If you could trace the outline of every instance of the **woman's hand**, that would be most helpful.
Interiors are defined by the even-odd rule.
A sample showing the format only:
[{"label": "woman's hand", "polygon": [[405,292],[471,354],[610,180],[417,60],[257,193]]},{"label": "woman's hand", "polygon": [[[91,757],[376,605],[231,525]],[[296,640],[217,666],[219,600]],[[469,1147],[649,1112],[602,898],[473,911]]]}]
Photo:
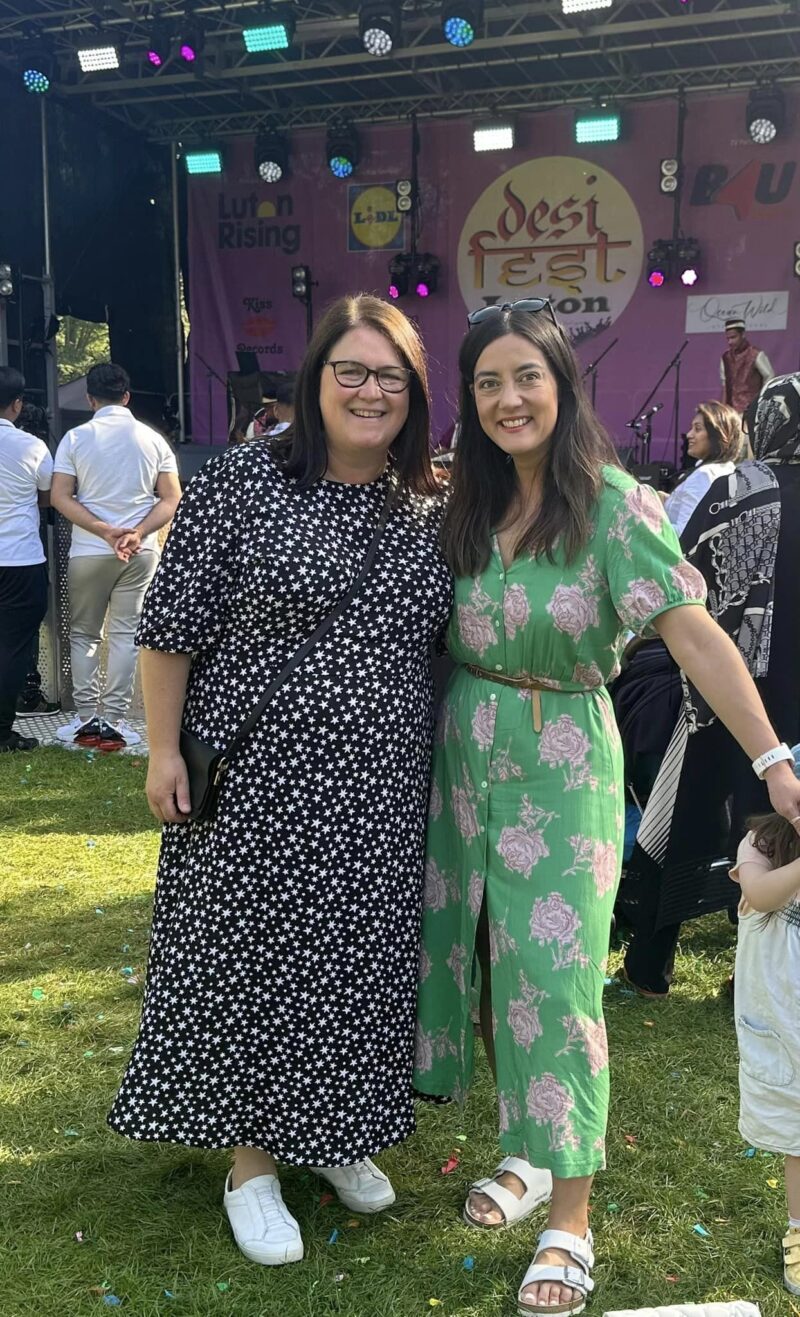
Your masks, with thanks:
[{"label": "woman's hand", "polygon": [[146,793],[150,810],[160,822],[185,823],[188,819],[190,804],[188,773],[183,758],[176,752],[169,754],[151,752],[146,783]]},{"label": "woman's hand", "polygon": [[766,771],[765,780],[773,809],[789,821],[799,835],[800,833],[800,781],[795,775],[788,761],[782,761]]}]

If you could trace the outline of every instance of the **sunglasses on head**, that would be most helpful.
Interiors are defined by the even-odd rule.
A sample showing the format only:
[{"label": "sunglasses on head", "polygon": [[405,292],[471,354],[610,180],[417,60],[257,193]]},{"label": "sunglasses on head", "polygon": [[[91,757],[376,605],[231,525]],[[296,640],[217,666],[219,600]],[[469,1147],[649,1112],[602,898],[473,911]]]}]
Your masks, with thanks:
[{"label": "sunglasses on head", "polygon": [[467,318],[468,326],[471,328],[493,318],[497,315],[503,315],[515,309],[534,313],[538,313],[546,310],[553,324],[558,327],[550,298],[532,298],[485,306],[468,314]]}]

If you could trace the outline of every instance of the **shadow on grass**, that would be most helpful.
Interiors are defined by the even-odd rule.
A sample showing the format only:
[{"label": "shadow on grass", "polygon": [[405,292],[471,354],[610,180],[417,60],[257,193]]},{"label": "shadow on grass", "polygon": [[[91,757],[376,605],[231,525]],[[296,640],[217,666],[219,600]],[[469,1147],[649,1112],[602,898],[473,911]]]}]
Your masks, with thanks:
[{"label": "shadow on grass", "polygon": [[144,792],[146,769],[145,760],[105,758],[74,754],[65,755],[63,751],[43,749],[30,756],[0,756],[0,798],[3,802],[2,827],[5,833],[20,832],[36,836],[52,833],[126,833],[156,830],[157,825],[148,809]]},{"label": "shadow on grass", "polygon": [[[147,951],[153,896],[152,890],[135,897],[120,899],[110,896],[104,899],[104,905],[81,907],[59,916],[45,916],[41,914],[42,901],[53,893],[53,888],[43,888],[18,896],[6,902],[0,913],[4,926],[4,942],[7,947],[14,936],[8,925],[17,924],[19,942],[13,953],[0,959],[2,978],[6,983],[59,971],[65,973],[103,969],[118,964],[120,968],[131,963],[132,956],[140,966]],[[30,944],[29,951],[19,955],[20,945]],[[65,892],[57,895],[67,897],[69,889],[65,883]],[[128,953],[122,950],[123,945],[129,945]],[[155,888],[155,872],[151,881]]]}]

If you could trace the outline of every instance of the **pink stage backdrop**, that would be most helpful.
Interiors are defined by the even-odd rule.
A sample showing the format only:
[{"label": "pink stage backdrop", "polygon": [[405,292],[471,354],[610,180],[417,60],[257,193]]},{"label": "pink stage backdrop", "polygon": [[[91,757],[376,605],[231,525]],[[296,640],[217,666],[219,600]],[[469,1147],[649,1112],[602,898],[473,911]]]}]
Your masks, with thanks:
[{"label": "pink stage backdrop", "polygon": [[[766,351],[777,373],[798,368],[799,280],[793,275],[793,244],[800,239],[796,134],[759,149],[744,137],[744,96],[690,98],[686,137],[683,230],[702,244],[701,280],[693,290],[674,283],[656,292],[646,284],[646,253],[655,238],[672,236],[672,202],[659,189],[660,159],[674,154],[677,110],[672,101],[626,105],[624,140],[615,144],[575,147],[572,110],[517,116],[517,145],[512,151],[475,155],[469,120],[421,122],[420,171],[422,222],[419,250],[435,253],[442,262],[438,293],[426,301],[409,294],[398,304],[416,319],[430,353],[436,434],[450,425],[457,388],[455,364],[467,311],[490,301],[545,295],[552,297],[586,366],[616,337],[619,341],[599,368],[596,408],[619,444],[628,442],[625,422],[632,418],[685,337],[679,414],[680,430],[687,430],[697,401],[720,396],[719,365],[725,315],[745,314],[753,341]],[[295,370],[305,345],[305,307],[291,296],[291,267],[305,263],[313,269],[315,317],[335,297],[358,289],[386,293],[391,252],[408,246],[407,222],[394,210],[394,182],[410,172],[410,126],[361,128],[362,160],[355,180],[335,180],[324,162],[324,133],[293,133],[291,174],[281,185],[265,185],[255,175],[251,138],[230,142],[223,178],[189,178],[189,208],[193,438],[224,443],[227,427],[224,388],[207,373],[201,358],[221,376],[237,368],[236,349],[254,351],[265,369]],[[674,383],[671,375],[656,396],[665,405],[655,421],[653,456],[671,456]],[[798,122],[799,97],[789,106],[788,123]]]}]

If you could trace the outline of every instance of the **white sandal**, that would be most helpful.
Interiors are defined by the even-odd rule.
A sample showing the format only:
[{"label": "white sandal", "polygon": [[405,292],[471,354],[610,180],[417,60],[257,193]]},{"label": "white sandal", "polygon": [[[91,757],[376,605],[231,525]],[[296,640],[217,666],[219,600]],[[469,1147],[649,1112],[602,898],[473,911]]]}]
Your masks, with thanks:
[{"label": "white sandal", "polygon": [[[595,1284],[590,1273],[594,1265],[593,1240],[591,1229],[583,1238],[560,1230],[548,1229],[539,1237],[536,1254],[524,1277],[518,1293],[518,1312],[521,1317],[550,1317],[557,1314],[568,1314],[573,1317],[582,1312]],[[576,1297],[568,1303],[551,1305],[526,1303],[523,1299],[523,1291],[528,1285],[544,1282],[556,1282],[575,1291]],[[546,1249],[558,1249],[567,1253],[576,1265],[537,1264],[536,1259]]]},{"label": "white sandal", "polygon": [[[469,1210],[469,1196],[464,1206],[463,1218],[467,1225],[483,1229],[504,1229],[514,1225],[527,1218],[538,1207],[549,1200],[552,1194],[552,1176],[549,1171],[535,1168],[521,1158],[509,1156],[500,1163],[491,1177],[477,1181],[470,1186],[470,1192],[475,1191],[486,1194],[504,1215],[504,1221],[496,1224],[486,1223],[472,1216]],[[525,1184],[525,1193],[521,1199],[503,1185],[497,1182],[497,1177],[504,1172],[512,1172]]]}]

